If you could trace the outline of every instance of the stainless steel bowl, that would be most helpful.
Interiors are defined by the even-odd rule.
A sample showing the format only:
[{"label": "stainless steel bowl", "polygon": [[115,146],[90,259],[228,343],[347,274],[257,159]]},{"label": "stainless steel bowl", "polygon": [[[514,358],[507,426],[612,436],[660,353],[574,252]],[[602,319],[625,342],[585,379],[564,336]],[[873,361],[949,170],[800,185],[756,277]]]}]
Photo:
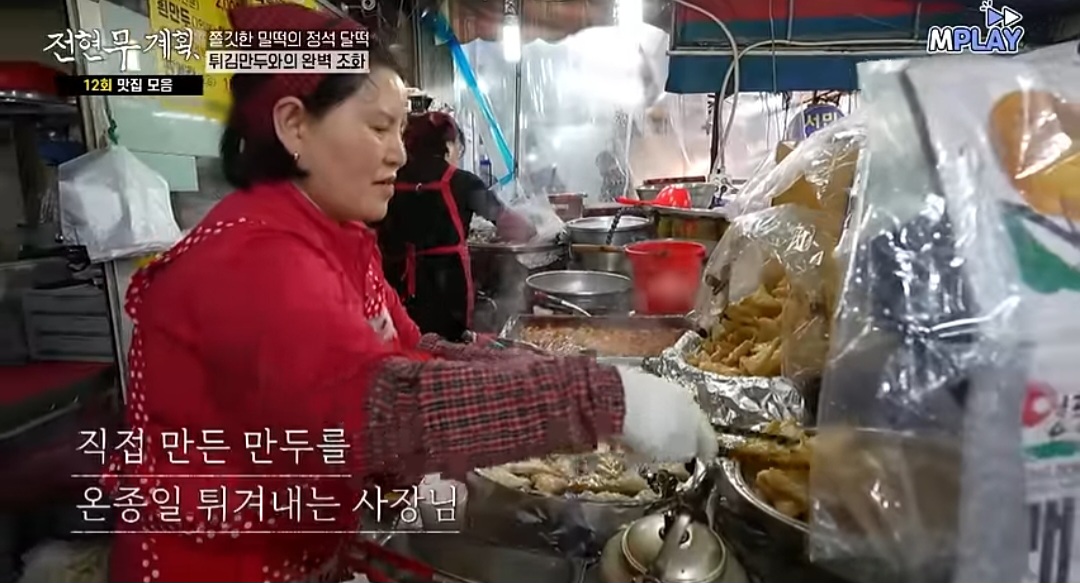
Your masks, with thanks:
[{"label": "stainless steel bowl", "polygon": [[593,271],[580,271],[564,270],[543,272],[530,276],[526,281],[529,286],[546,293],[561,296],[589,297],[623,293],[631,290],[631,282],[629,278],[615,274]]},{"label": "stainless steel bowl", "polygon": [[521,583],[572,583],[580,580],[587,563],[583,561],[554,555],[549,552],[509,548],[494,541],[477,540],[465,534],[417,533],[397,533],[386,541],[385,546],[392,551],[423,562],[440,571],[433,580],[457,583],[468,583],[517,580]]},{"label": "stainless steel bowl", "polygon": [[[632,500],[607,501],[561,496],[552,496],[510,488],[474,471],[466,475],[466,484],[468,489],[467,522],[466,531],[469,535],[483,540],[498,541],[504,546],[528,549],[557,549],[567,556],[575,556],[587,548],[597,553],[611,537],[628,524],[644,516],[658,506],[671,500],[636,501]],[[706,473],[706,466],[697,460],[691,478],[679,486],[681,492],[701,487]]]},{"label": "stainless steel bowl", "polygon": [[682,188],[686,188],[689,192],[693,208],[706,209],[712,206],[713,199],[719,188],[716,184],[705,182],[699,183],[683,183],[641,186],[635,188],[638,198],[643,201],[653,201],[663,189],[669,186]]},{"label": "stainless steel bowl", "polygon": [[[545,307],[549,309],[558,308],[559,300],[569,303],[590,315],[627,313],[631,312],[632,296],[632,283],[629,277],[616,274],[597,271],[566,271],[541,272],[528,277],[525,282],[526,298],[530,308]],[[572,312],[580,312],[576,308]]]},{"label": "stainless steel bowl", "polygon": [[[865,532],[866,516],[861,521],[849,513],[852,507],[863,506],[862,512],[877,514],[876,503],[870,499],[872,490],[886,491],[901,484],[905,495],[919,498],[918,517],[906,516],[902,521],[906,526],[919,525],[919,530],[888,533],[888,538],[912,544],[920,540],[945,554],[949,551],[957,533],[960,455],[959,444],[947,438],[937,439],[910,436],[899,432],[877,429],[854,429],[851,450],[843,450],[850,459],[835,462],[849,465],[856,455],[869,455],[880,462],[879,472],[858,478],[866,484],[857,490],[866,492],[866,503],[862,504],[838,491],[834,495],[821,492],[816,504],[829,508],[839,530],[836,536],[851,539],[836,543],[851,546],[853,539],[866,552],[866,565],[877,564],[876,551],[890,546],[880,539],[882,531]],[[720,463],[722,492],[734,502],[737,511],[761,527],[770,537],[775,546],[793,552],[804,553],[810,526],[806,523],[784,515],[760,498],[751,485],[753,480],[739,462],[724,458]],[[885,517],[881,514],[871,523],[879,530]],[[896,513],[895,509],[883,513]]]},{"label": "stainless steel bowl", "polygon": [[729,459],[721,459],[719,467],[724,477],[721,483],[725,485],[737,511],[759,524],[777,547],[801,553],[805,546],[809,528],[807,523],[787,516],[781,513],[759,497],[750,484],[750,477],[744,475],[742,466],[739,462]]}]

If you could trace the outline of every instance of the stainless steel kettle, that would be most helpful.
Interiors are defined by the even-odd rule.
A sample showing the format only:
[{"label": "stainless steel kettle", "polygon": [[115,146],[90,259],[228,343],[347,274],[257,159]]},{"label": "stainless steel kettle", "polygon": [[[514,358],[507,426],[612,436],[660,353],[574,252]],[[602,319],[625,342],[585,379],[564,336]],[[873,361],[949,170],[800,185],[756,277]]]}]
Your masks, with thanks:
[{"label": "stainless steel kettle", "polygon": [[[665,512],[650,514],[635,521],[609,539],[602,551],[599,565],[600,577],[605,583],[746,583],[750,580],[741,566],[728,551],[724,542],[708,525],[694,520],[694,513],[687,501],[679,499],[675,506]],[[660,479],[660,490],[668,490],[664,483],[671,480]]]}]

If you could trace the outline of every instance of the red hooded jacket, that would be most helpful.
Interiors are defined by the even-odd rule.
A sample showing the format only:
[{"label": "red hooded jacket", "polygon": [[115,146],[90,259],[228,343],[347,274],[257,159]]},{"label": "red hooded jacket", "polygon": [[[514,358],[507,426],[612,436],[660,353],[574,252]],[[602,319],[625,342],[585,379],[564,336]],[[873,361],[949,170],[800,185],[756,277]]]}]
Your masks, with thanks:
[{"label": "red hooded jacket", "polygon": [[[125,306],[135,325],[129,356],[127,423],[144,436],[143,462],[135,466],[116,456],[103,482],[111,488],[117,512],[137,494],[145,505],[120,517],[111,563],[113,581],[292,581],[349,579],[352,566],[341,560],[358,526],[356,507],[365,488],[382,476],[412,477],[435,471],[459,476],[470,469],[560,451],[585,450],[621,428],[624,404],[617,371],[584,358],[559,359],[450,343],[420,335],[382,275],[374,232],[360,224],[339,224],[326,217],[291,183],[274,183],[231,194],[169,252],[134,276]],[[289,451],[305,444],[313,451]]]}]

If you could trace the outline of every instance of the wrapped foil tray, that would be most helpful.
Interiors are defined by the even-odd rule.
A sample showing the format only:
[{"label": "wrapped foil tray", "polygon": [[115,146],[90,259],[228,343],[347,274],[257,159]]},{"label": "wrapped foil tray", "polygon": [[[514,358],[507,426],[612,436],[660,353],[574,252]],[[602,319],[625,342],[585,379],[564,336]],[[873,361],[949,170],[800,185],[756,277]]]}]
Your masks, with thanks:
[{"label": "wrapped foil tray", "polygon": [[714,423],[746,427],[774,420],[789,418],[805,419],[805,411],[803,398],[794,384],[782,377],[760,377],[724,376],[702,370],[689,364],[685,358],[700,346],[702,338],[694,332],[688,332],[681,337],[674,346],[668,349],[659,357],[645,360],[644,367],[651,372],[693,390],[699,402]]}]

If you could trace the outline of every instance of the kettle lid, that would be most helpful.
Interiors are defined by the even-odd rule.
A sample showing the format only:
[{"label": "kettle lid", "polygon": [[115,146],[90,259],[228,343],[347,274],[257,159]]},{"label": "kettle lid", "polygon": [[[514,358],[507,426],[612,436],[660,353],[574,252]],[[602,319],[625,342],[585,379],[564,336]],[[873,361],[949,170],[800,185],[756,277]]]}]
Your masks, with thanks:
[{"label": "kettle lid", "polygon": [[[664,583],[705,583],[717,580],[723,574],[727,561],[727,550],[721,538],[704,524],[692,522],[687,525],[681,543],[672,549],[659,566],[660,572],[654,574]],[[659,558],[664,542],[665,518],[661,513],[640,518],[624,531],[622,539],[622,551],[631,567],[640,573],[649,573]]]}]

